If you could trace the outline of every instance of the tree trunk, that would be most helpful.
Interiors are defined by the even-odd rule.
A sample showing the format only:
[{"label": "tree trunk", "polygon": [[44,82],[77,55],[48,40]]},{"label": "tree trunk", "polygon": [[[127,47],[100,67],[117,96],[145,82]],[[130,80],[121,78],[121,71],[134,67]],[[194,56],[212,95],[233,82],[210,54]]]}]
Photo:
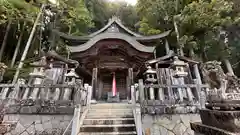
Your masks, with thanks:
[{"label": "tree trunk", "polygon": [[22,40],[24,33],[24,31],[25,27],[24,29],[25,25],[25,21],[24,23],[21,30],[20,36],[19,36],[17,45],[15,49],[13,57],[11,63],[11,68],[14,66],[16,59],[17,56],[19,51]]},{"label": "tree trunk", "polygon": [[234,72],[231,65],[230,61],[227,59],[222,60],[224,61],[224,65],[225,64],[228,71],[228,73],[231,73],[229,74],[234,75]]},{"label": "tree trunk", "polygon": [[8,36],[11,26],[12,21],[10,20],[9,20],[6,30],[2,45],[1,44],[0,57],[0,61],[2,61],[2,57],[7,43]]},{"label": "tree trunk", "polygon": [[20,73],[20,71],[22,68],[24,63],[22,62],[24,61],[26,57],[30,46],[36,30],[37,28],[38,23],[40,19],[42,12],[43,8],[44,10],[44,5],[42,5],[37,17],[35,21],[32,29],[28,40],[27,42],[23,53],[19,64],[17,68],[17,70],[15,74],[12,82],[13,84],[17,82],[18,77]]},{"label": "tree trunk", "polygon": [[180,41],[180,35],[176,21],[174,19],[174,26],[177,37],[177,41],[179,49],[179,54],[180,56],[184,56],[183,48],[182,45],[181,46],[179,39]]}]

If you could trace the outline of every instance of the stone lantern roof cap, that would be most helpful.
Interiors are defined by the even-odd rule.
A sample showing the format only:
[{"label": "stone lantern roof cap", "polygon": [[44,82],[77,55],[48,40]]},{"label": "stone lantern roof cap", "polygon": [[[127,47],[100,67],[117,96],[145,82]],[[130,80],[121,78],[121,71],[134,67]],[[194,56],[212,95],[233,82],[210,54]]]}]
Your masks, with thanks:
[{"label": "stone lantern roof cap", "polygon": [[146,72],[143,74],[156,74],[156,70],[154,68],[153,70],[151,66],[146,67],[148,68]]},{"label": "stone lantern roof cap", "polygon": [[69,73],[65,74],[66,77],[73,77],[78,78],[80,77],[76,74],[75,69],[71,69]]}]

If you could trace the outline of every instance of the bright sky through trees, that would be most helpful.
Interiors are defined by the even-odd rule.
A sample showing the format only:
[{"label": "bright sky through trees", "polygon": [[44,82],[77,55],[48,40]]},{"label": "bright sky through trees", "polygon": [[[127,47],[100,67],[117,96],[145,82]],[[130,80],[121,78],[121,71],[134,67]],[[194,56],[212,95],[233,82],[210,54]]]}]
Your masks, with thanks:
[{"label": "bright sky through trees", "polygon": [[138,0],[109,0],[107,1],[114,2],[119,2],[124,1],[132,5],[136,5],[137,1]]}]

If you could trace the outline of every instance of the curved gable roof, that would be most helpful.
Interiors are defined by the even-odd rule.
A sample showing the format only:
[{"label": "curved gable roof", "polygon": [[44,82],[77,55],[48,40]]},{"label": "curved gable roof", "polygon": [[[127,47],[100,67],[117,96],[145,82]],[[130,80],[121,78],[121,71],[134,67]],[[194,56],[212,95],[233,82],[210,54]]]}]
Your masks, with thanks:
[{"label": "curved gable roof", "polygon": [[155,47],[146,46],[141,44],[131,37],[127,35],[120,33],[116,33],[112,34],[112,33],[105,32],[105,33],[100,34],[92,38],[87,42],[83,44],[76,46],[68,46],[71,52],[81,52],[86,50],[90,48],[95,45],[98,41],[100,41],[104,39],[118,39],[123,40],[127,42],[133,46],[131,47],[133,47],[139,51],[143,52],[152,53],[154,52],[155,48]]},{"label": "curved gable roof", "polygon": [[89,35],[91,37],[93,37],[105,31],[112,25],[115,23],[121,28],[131,35],[137,37],[142,37],[142,35],[140,35],[132,31],[126,27],[121,23],[120,19],[114,16],[110,19],[109,20],[109,21],[107,25],[106,25],[101,29]]}]

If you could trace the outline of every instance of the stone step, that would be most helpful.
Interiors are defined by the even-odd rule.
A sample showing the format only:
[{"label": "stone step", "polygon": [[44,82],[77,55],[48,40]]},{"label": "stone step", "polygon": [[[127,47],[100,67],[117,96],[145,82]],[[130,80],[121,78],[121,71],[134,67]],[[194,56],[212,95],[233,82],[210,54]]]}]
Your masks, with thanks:
[{"label": "stone step", "polygon": [[89,111],[87,115],[100,115],[98,116],[107,115],[131,115],[134,113],[132,112],[121,112],[123,111],[117,112],[118,111],[114,112],[110,112],[112,111],[106,112],[93,112]]},{"label": "stone step", "polygon": [[135,124],[134,119],[132,118],[119,118],[111,119],[107,118],[109,119],[86,119],[83,121],[83,125],[112,125],[127,124]]},{"label": "stone step", "polygon": [[87,119],[92,118],[133,118],[133,114],[125,115],[127,114],[113,114],[115,115],[107,114],[103,115],[93,114],[89,115],[89,113],[86,117]]},{"label": "stone step", "polygon": [[111,109],[89,109],[89,112],[97,112],[95,113],[104,112],[132,112],[132,109],[120,109],[114,108],[116,109],[109,108]]},{"label": "stone step", "polygon": [[77,135],[136,135],[137,133],[133,131],[131,132],[92,132],[90,133],[86,132],[82,132]]},{"label": "stone step", "polygon": [[90,108],[93,109],[116,109],[114,108],[118,109],[119,107],[119,109],[124,108],[128,109],[126,108],[132,108],[132,105],[128,104],[114,103],[113,104],[107,103],[103,103],[105,104],[101,104],[91,105]]},{"label": "stone step", "polygon": [[120,124],[118,125],[82,125],[80,129],[80,132],[93,132],[91,131],[98,132],[121,132],[132,131],[136,131],[135,124]]}]

